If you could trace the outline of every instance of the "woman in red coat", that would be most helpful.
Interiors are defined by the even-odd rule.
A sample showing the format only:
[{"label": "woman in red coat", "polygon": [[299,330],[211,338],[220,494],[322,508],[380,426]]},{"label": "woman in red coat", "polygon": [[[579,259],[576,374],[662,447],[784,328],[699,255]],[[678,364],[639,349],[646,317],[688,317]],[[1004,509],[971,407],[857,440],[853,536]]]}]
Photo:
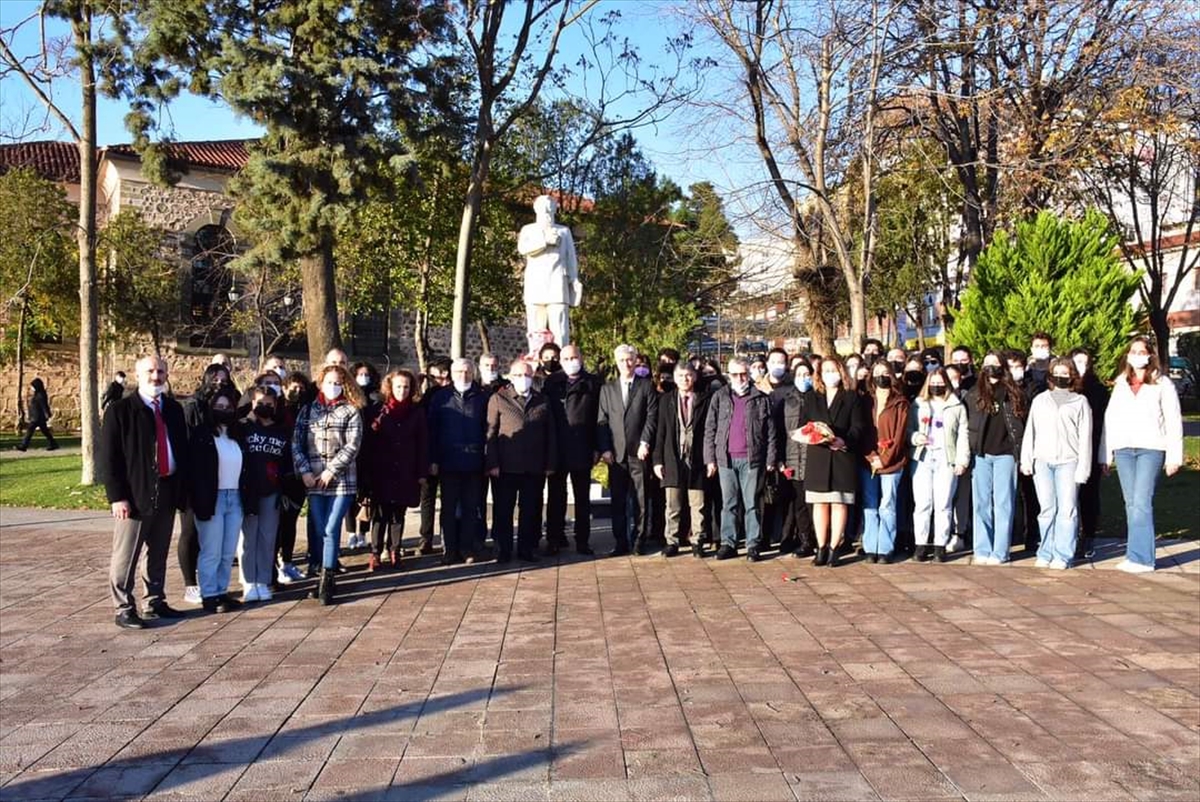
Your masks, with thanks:
[{"label": "woman in red coat", "polygon": [[[371,555],[368,569],[374,572],[380,565],[381,556],[388,556],[393,567],[400,567],[401,541],[406,508],[420,506],[420,487],[428,473],[426,414],[417,404],[415,376],[409,371],[401,369],[388,374],[381,385],[382,409],[369,428],[364,444],[366,453],[362,464],[369,467],[360,474],[360,484],[364,485],[371,511]],[[385,540],[390,541],[385,553]]]}]

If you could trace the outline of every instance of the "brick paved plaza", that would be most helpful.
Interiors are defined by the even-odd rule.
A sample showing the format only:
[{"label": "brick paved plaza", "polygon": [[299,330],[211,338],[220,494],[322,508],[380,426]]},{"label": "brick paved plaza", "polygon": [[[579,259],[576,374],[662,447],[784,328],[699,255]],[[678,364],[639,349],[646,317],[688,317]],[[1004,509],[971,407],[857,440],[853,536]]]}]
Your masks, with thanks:
[{"label": "brick paved plaza", "polygon": [[[716,799],[720,800],[863,799],[1199,799],[1200,789],[1200,554],[1195,543],[1178,544],[1155,576],[1130,576],[1108,569],[1115,559],[1063,573],[1034,570],[1030,559],[1005,567],[855,563],[829,571],[789,558],[758,563],[650,557],[578,561],[573,556],[527,569],[484,565],[441,568],[429,557],[398,574],[367,575],[356,557],[341,584],[343,603],[323,609],[296,590],[230,615],[201,615],[132,633],[114,628],[106,587],[111,526],[103,515],[3,509],[0,517],[0,798],[10,800],[131,797],[250,800],[291,799]],[[175,605],[182,590],[172,554],[168,586]]]}]

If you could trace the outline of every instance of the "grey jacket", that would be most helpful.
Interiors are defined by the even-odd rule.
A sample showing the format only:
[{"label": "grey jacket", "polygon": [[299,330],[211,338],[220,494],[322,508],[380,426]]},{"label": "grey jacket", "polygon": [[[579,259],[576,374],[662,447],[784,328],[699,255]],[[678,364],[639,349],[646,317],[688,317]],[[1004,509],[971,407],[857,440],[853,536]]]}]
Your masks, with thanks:
[{"label": "grey jacket", "polygon": [[1075,479],[1077,484],[1085,483],[1090,475],[1094,458],[1092,452],[1092,419],[1090,406],[1084,396],[1069,390],[1053,389],[1038,395],[1032,403],[1021,447],[1020,465],[1023,472],[1032,473],[1035,461],[1053,465],[1075,463]]},{"label": "grey jacket", "polygon": [[[755,387],[751,387],[747,399],[746,425],[749,461],[760,468],[778,465],[778,451],[775,427],[772,420],[770,398]],[[729,387],[721,387],[713,391],[705,423],[704,456],[705,463],[728,468],[732,465],[728,449],[731,419],[733,414],[733,393]]]}]

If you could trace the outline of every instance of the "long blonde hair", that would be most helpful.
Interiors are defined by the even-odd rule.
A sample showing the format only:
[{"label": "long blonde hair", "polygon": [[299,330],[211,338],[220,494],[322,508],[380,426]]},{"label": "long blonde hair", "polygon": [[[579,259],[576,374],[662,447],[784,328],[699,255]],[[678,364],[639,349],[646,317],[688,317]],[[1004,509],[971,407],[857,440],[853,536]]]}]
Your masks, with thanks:
[{"label": "long blonde hair", "polygon": [[321,369],[317,376],[316,386],[319,393],[325,376],[330,372],[335,372],[342,385],[343,397],[357,409],[361,409],[365,404],[365,399],[359,387],[346,369],[339,365],[327,365]]}]

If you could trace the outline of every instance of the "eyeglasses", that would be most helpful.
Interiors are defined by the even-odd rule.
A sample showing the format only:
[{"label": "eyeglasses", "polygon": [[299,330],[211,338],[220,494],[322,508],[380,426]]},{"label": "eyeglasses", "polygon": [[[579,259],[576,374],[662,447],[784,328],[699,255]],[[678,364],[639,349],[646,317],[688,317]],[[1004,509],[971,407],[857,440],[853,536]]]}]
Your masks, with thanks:
[{"label": "eyeglasses", "polygon": [[745,377],[749,374],[746,372],[730,372],[727,374],[731,377]]}]

